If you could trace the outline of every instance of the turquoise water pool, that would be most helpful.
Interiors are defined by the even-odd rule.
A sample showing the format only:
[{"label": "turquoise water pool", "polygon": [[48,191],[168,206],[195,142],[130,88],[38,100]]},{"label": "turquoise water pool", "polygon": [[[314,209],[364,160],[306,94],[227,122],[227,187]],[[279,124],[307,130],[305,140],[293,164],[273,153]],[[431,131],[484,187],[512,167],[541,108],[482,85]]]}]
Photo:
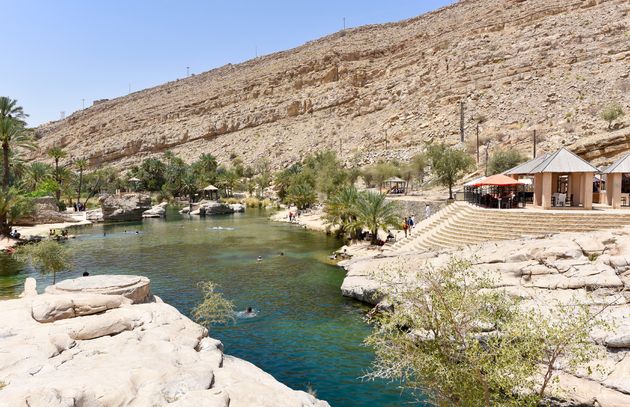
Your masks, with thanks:
[{"label": "turquoise water pool", "polygon": [[[328,255],[341,244],[337,239],[288,225],[269,222],[264,212],[249,211],[245,214],[209,218],[184,217],[170,211],[167,220],[146,220],[141,223],[98,225],[76,229],[77,238],[66,243],[75,254],[75,263],[72,271],[58,275],[58,279],[76,277],[86,270],[93,274],[140,274],[151,278],[153,292],[186,314],[200,301],[201,295],[197,288],[197,282],[211,280],[218,284],[225,295],[241,309],[251,306],[260,312],[255,318],[239,319],[232,325],[210,328],[210,335],[223,341],[226,352],[252,362],[292,388],[306,390],[309,386],[333,406],[400,406],[412,401],[411,396],[401,394],[397,384],[361,380],[370,365],[372,354],[361,342],[370,330],[362,318],[367,308],[356,302],[342,297],[339,291],[345,272],[328,262]],[[37,277],[39,290],[52,281],[51,276],[42,276],[0,256],[0,295],[13,295],[20,292],[25,278],[29,276]],[[256,262],[257,256],[263,256],[263,261]]]}]

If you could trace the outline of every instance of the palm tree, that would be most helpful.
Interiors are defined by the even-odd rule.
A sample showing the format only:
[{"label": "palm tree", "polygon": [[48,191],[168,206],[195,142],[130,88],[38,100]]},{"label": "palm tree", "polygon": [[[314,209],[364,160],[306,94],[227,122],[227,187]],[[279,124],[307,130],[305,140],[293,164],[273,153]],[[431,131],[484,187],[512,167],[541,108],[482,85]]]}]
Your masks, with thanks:
[{"label": "palm tree", "polygon": [[364,225],[369,229],[372,235],[371,243],[375,245],[379,229],[387,229],[388,227],[397,225],[399,220],[395,213],[395,208],[393,203],[385,201],[387,195],[367,192],[362,193],[357,201],[357,220],[359,224]]},{"label": "palm tree", "polygon": [[40,162],[33,162],[26,168],[25,175],[23,183],[24,188],[28,190],[34,191],[38,189],[40,183],[50,178],[52,171],[52,167],[48,164]]},{"label": "palm tree", "polygon": [[23,108],[17,105],[17,100],[4,96],[0,97],[0,119],[6,119],[4,118],[12,119],[20,124],[24,127],[26,124],[24,120],[28,115],[24,113]]},{"label": "palm tree", "polygon": [[3,172],[2,187],[5,192],[9,188],[10,174],[10,158],[11,152],[17,148],[33,149],[34,147],[33,141],[30,132],[24,128],[21,121],[9,117],[0,118],[0,142],[2,147],[3,159]]},{"label": "palm tree", "polygon": [[83,177],[83,171],[87,168],[88,164],[88,163],[86,159],[77,159],[75,162],[75,166],[76,166],[79,172],[79,180],[77,198],[77,204],[80,204],[80,199],[82,191]]},{"label": "palm tree", "polygon": [[12,225],[15,221],[23,216],[28,214],[31,212],[30,201],[23,195],[21,191],[14,187],[10,187],[5,192],[4,190],[0,192],[0,235],[8,236]]},{"label": "palm tree", "polygon": [[54,159],[55,167],[55,171],[54,175],[56,181],[60,186],[56,192],[56,199],[58,203],[60,201],[61,193],[61,187],[60,189],[62,183],[61,176],[59,169],[59,160],[66,157],[67,153],[60,147],[51,147],[47,152],[50,157]]},{"label": "palm tree", "polygon": [[350,233],[350,238],[354,240],[361,228],[357,221],[357,202],[359,198],[359,194],[355,187],[346,187],[328,199],[325,206],[326,220],[330,224],[339,226],[337,233],[341,236],[346,233]]}]

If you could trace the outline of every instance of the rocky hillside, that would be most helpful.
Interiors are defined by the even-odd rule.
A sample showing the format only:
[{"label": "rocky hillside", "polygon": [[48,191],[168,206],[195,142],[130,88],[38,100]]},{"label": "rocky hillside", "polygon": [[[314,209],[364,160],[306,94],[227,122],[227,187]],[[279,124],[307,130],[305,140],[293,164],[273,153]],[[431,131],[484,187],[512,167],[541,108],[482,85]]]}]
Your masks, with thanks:
[{"label": "rocky hillside", "polygon": [[459,103],[464,100],[466,138],[475,136],[475,117],[485,116],[480,133],[498,137],[499,144],[529,151],[532,131],[536,129],[542,142],[538,151],[577,144],[599,162],[609,161],[627,147],[630,133],[621,123],[610,132],[599,114],[604,106],[614,100],[630,112],[630,3],[626,0],[463,0],[452,6],[405,21],[349,29],[290,50],[232,65],[100,103],[62,120],[38,127],[42,151],[53,144],[65,147],[73,157],[89,157],[91,165],[112,164],[124,169],[144,158],[170,150],[190,161],[206,151],[226,162],[231,154],[238,154],[247,164],[267,156],[277,169],[314,151],[334,147],[349,162],[364,163],[386,155],[404,158],[422,147],[424,141],[441,140],[454,144],[459,142]]}]

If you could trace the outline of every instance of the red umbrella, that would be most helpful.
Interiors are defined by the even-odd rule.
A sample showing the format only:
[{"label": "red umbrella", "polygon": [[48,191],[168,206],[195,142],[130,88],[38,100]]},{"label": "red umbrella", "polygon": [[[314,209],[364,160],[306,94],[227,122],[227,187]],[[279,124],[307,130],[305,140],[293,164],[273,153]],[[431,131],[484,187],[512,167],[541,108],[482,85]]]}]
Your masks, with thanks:
[{"label": "red umbrella", "polygon": [[484,178],[473,185],[476,186],[505,186],[522,185],[519,181],[505,175],[501,174],[497,174]]}]

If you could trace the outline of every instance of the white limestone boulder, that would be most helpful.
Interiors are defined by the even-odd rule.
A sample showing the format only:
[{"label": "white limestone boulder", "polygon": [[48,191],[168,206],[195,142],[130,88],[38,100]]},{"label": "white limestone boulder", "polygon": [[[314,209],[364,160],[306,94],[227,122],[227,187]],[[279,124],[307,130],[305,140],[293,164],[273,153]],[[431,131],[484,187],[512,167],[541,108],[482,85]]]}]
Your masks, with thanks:
[{"label": "white limestone boulder", "polygon": [[91,293],[109,295],[121,295],[129,299],[134,303],[142,303],[152,300],[150,289],[150,281],[147,277],[128,275],[96,275],[94,276],[81,277],[73,279],[64,280],[52,286],[46,287],[45,292],[51,294]]}]

